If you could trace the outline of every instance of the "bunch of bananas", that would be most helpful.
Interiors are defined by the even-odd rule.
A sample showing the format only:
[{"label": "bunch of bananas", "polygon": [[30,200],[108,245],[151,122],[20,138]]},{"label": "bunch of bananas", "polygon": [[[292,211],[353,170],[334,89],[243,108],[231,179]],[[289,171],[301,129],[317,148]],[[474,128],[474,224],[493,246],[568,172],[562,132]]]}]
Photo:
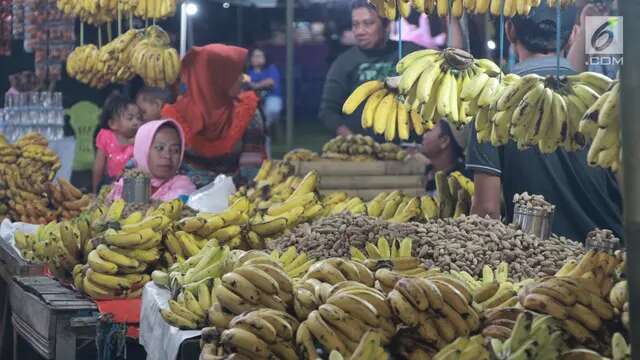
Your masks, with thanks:
[{"label": "bunch of bananas", "polygon": [[374,217],[390,221],[395,223],[406,222],[417,219],[421,214],[421,207],[420,199],[415,197],[406,196],[400,191],[394,191],[389,193],[383,192],[379,194],[370,201],[366,203],[366,212],[368,216]]},{"label": "bunch of bananas", "polygon": [[[438,195],[437,201],[438,207],[437,217],[444,218],[452,217],[456,218],[470,213],[471,201],[475,190],[474,183],[459,172],[455,171],[448,176],[442,172],[435,173],[436,191]],[[428,218],[433,218],[433,211],[431,211]],[[428,202],[424,205],[428,206],[432,203]]]},{"label": "bunch of bananas", "polygon": [[274,358],[286,360],[298,360],[295,343],[295,339],[299,324],[297,320],[286,312],[270,309],[259,309],[236,316],[230,321],[229,328],[223,331],[218,340],[224,351],[229,357],[234,356],[243,356],[249,359],[262,358]]},{"label": "bunch of bananas", "polygon": [[481,280],[475,281],[469,274],[459,275],[459,277],[464,279],[466,283],[472,291],[475,309],[484,310],[496,308],[501,308],[514,306],[518,303],[517,294],[518,286],[509,281],[508,274],[508,263],[502,262],[497,267],[495,272],[487,265],[484,266],[482,271],[483,275]]},{"label": "bunch of bananas", "polygon": [[325,159],[331,159],[353,161],[384,160],[393,160],[402,161],[406,159],[407,153],[398,145],[391,143],[385,143],[381,144],[376,142],[372,137],[358,134],[357,135],[339,136],[327,142],[323,147],[321,156]]},{"label": "bunch of bananas", "polygon": [[303,358],[319,359],[314,343],[314,339],[321,344],[326,353],[336,351],[344,356],[349,357],[356,353],[362,338],[368,331],[372,330],[380,333],[380,342],[383,346],[388,344],[395,333],[395,326],[393,322],[393,315],[389,306],[385,301],[384,294],[375,289],[354,281],[346,281],[328,288],[317,310],[313,310],[300,325],[297,334],[297,343]]},{"label": "bunch of bananas", "polygon": [[612,360],[631,360],[631,348],[630,344],[628,344],[626,340],[622,334],[617,332],[612,337]]},{"label": "bunch of bananas", "polygon": [[[388,355],[382,345],[380,333],[370,330],[369,329],[360,340],[358,346],[350,357],[348,357],[348,360],[365,360],[372,359],[377,360],[388,359]],[[332,360],[343,360],[344,358],[340,353],[334,350],[330,354],[329,358]]]},{"label": "bunch of bananas", "polygon": [[564,333],[555,319],[551,316],[536,316],[529,312],[525,312],[518,315],[509,338],[504,341],[493,337],[490,341],[491,350],[497,359],[529,359],[533,360],[554,359],[558,359],[567,347],[564,338]]},{"label": "bunch of bananas", "polygon": [[176,0],[93,0],[72,1],[70,0],[57,0],[57,7],[66,15],[72,17],[78,17],[80,21],[95,25],[100,25],[117,19],[118,11],[125,13],[132,13],[137,17],[145,19],[162,19],[174,16],[177,4]]},{"label": "bunch of bananas", "polygon": [[88,44],[77,47],[67,56],[66,69],[68,75],[84,84],[88,85],[95,88],[102,88],[109,84],[109,77],[98,70],[98,61],[96,61],[99,57],[99,50],[94,44]]},{"label": "bunch of bananas", "polygon": [[96,71],[103,74],[108,77],[110,82],[115,83],[124,83],[132,79],[135,75],[131,63],[134,49],[143,36],[143,30],[131,29],[117,37],[107,44],[101,47],[98,51],[98,61],[96,65]]},{"label": "bunch of bananas", "polygon": [[208,239],[215,239],[215,241],[232,249],[239,248],[251,248],[247,242],[251,237],[243,231],[249,220],[247,213],[249,204],[247,199],[239,199],[225,211],[218,214],[202,213],[189,217],[185,217],[176,222],[172,230],[167,233],[163,243],[168,251],[167,264],[181,263],[201,252],[207,243]]},{"label": "bunch of bananas", "polygon": [[177,0],[136,0],[137,4],[133,10],[134,15],[141,18],[146,19],[162,19],[174,16],[176,10],[177,4]]},{"label": "bunch of bananas", "polygon": [[382,267],[390,268],[391,270],[400,272],[406,275],[416,275],[426,273],[426,269],[420,265],[420,261],[416,258],[411,256],[412,252],[412,238],[406,238],[398,242],[395,238],[391,245],[386,238],[380,237],[375,245],[372,241],[365,244],[366,255],[354,246],[349,249],[353,260],[364,263],[370,270],[375,271]]},{"label": "bunch of bananas", "polygon": [[621,151],[620,142],[620,122],[619,118],[620,86],[618,81],[615,81],[610,90],[601,95],[599,99],[589,107],[579,124],[580,131],[588,140],[592,141],[588,154],[588,161],[591,166],[598,166],[616,171],[620,168]]},{"label": "bunch of bananas", "polygon": [[315,279],[326,284],[334,285],[341,282],[348,281],[355,281],[372,288],[374,284],[374,277],[372,272],[363,264],[355,261],[339,258],[330,258],[316,262],[310,266],[308,270],[303,277],[302,280]]},{"label": "bunch of bananas", "polygon": [[137,75],[141,76],[147,85],[162,88],[172,85],[178,78],[180,71],[180,59],[176,50],[170,46],[170,40],[166,32],[158,26],[154,25],[146,28],[144,32],[144,38],[137,43],[131,56],[131,65]]},{"label": "bunch of bananas", "polygon": [[500,68],[494,63],[487,59],[476,59],[468,53],[462,50],[449,48],[442,51],[432,50],[417,51],[407,55],[398,62],[396,69],[400,76],[398,87],[400,94],[405,95],[405,102],[412,110],[420,112],[424,120],[434,122],[445,117],[453,126],[461,126],[471,121],[470,104],[462,99],[462,90],[475,85],[475,79],[481,73],[485,73],[490,78],[495,78],[501,74]]},{"label": "bunch of bananas", "polygon": [[425,278],[401,278],[386,296],[395,317],[399,319],[402,325],[416,329],[421,338],[436,349],[440,350],[459,337],[465,337],[479,328],[480,324],[480,316],[471,305],[472,299],[472,294],[465,284],[449,275],[441,274],[437,275],[431,275]]},{"label": "bunch of bananas", "polygon": [[495,146],[503,144],[507,142],[509,135],[509,127],[512,113],[505,111],[498,112],[491,104],[501,95],[502,91],[520,79],[519,75],[511,74],[503,76],[502,81],[497,81],[495,77],[486,78],[483,76],[476,77],[473,82],[464,87],[460,97],[465,101],[470,101],[469,106],[469,111],[475,118],[474,124],[476,129],[478,142],[490,142]]},{"label": "bunch of bananas", "polygon": [[[67,0],[57,0],[57,8],[61,11],[68,17],[78,17],[80,21],[99,26],[100,25],[115,19],[117,15],[118,3],[121,1],[111,0],[83,0],[79,1]],[[126,3],[123,0],[122,3]]]},{"label": "bunch of bananas", "polygon": [[483,321],[481,325],[481,334],[487,338],[493,338],[505,341],[510,337],[518,317],[527,310],[520,307],[499,307],[482,311],[482,315]]},{"label": "bunch of bananas", "polygon": [[[574,151],[581,148],[585,143],[584,135],[579,130],[579,124],[582,116],[610,86],[611,80],[605,76],[590,72],[585,72],[577,75],[558,78],[551,76],[545,78],[534,74],[525,75],[502,90],[491,105],[496,112],[493,122],[493,131],[497,133],[494,145],[502,145],[510,138],[516,141],[519,149],[524,149],[530,146],[537,145],[542,153],[550,153],[561,147],[568,151]],[[493,134],[488,140],[485,134],[484,141],[493,140]]]},{"label": "bunch of bananas", "polygon": [[60,178],[55,182],[48,183],[48,195],[54,208],[62,210],[61,216],[65,219],[71,219],[77,217],[90,204],[91,200],[89,196],[84,194],[78,189],[65,179]]},{"label": "bunch of bananas", "polygon": [[[12,145],[4,141],[0,141],[0,197],[3,201],[0,213],[4,212],[13,220],[36,224],[44,224],[57,219],[63,214],[62,218],[70,218],[71,214],[56,206],[57,204],[50,204],[52,195],[49,191],[49,182],[52,181],[61,165],[59,157],[53,150],[49,149],[47,140],[41,135],[37,133],[29,133]],[[68,190],[74,193],[65,198],[70,206],[80,210],[87,206],[90,200],[88,196],[84,196],[73,186],[66,182]]]},{"label": "bunch of bananas", "polygon": [[624,327],[628,332],[629,328],[629,313],[628,290],[627,280],[622,280],[615,284],[611,290],[609,294],[609,300],[611,304],[615,309],[616,313],[620,315],[621,321]]},{"label": "bunch of bananas", "polygon": [[284,155],[283,159],[285,162],[300,161],[315,161],[320,159],[320,157],[317,153],[307,149],[302,148],[298,148],[289,151]]},{"label": "bunch of bananas", "polygon": [[[532,9],[540,5],[541,0],[476,0],[472,1],[456,0],[415,0],[411,1],[405,0],[369,0],[377,9],[379,16],[395,21],[398,14],[404,18],[410,17],[412,7],[419,13],[424,13],[430,15],[434,14],[440,17],[445,17],[451,15],[455,17],[461,17],[465,9],[468,13],[483,14],[489,12],[495,16],[499,16],[503,10],[504,15],[510,17],[517,15],[525,16],[529,14]],[[574,3],[574,0],[558,0],[563,8]],[[556,6],[556,0],[550,0],[548,4],[551,8]]]},{"label": "bunch of bananas", "polygon": [[248,252],[236,251],[239,255],[236,260],[232,261],[230,267],[231,271],[226,273],[219,279],[214,279],[214,287],[212,291],[213,304],[209,311],[209,322],[218,328],[227,328],[233,316],[247,312],[262,309],[271,309],[286,312],[293,303],[293,283],[278,261],[273,260],[267,253],[253,250]]},{"label": "bunch of bananas", "polygon": [[282,266],[287,275],[293,279],[299,278],[306,273],[315,260],[308,257],[306,253],[302,252],[298,252],[293,245],[281,254],[278,250],[272,251],[270,255],[272,259],[277,260]]},{"label": "bunch of bananas", "polygon": [[81,261],[80,246],[82,234],[76,225],[70,222],[63,222],[61,223],[51,222],[46,225],[39,226],[35,234],[29,234],[17,231],[14,238],[16,246],[21,252],[24,258],[30,261],[34,261],[48,264],[50,271],[60,279],[69,279],[74,268]]},{"label": "bunch of bananas", "polygon": [[490,353],[484,346],[485,338],[481,335],[476,335],[471,337],[460,337],[443,348],[435,354],[433,355],[432,359],[439,360],[447,359],[458,360],[470,359],[485,360],[491,359]]},{"label": "bunch of bananas", "polygon": [[[74,282],[76,287],[94,299],[127,298],[139,297],[145,283],[152,279],[148,274],[150,268],[160,260],[161,256],[160,246],[164,235],[174,219],[169,212],[161,213],[157,210],[151,212],[145,217],[140,213],[135,213],[122,220],[122,214],[126,203],[121,200],[115,200],[104,215],[108,228],[93,240],[88,240],[83,251],[87,252],[87,265],[74,269]],[[110,225],[117,221],[118,225]],[[112,228],[119,227],[119,231]]]},{"label": "bunch of bananas", "polygon": [[429,118],[423,118],[419,112],[411,108],[407,102],[403,102],[398,96],[395,82],[388,80],[385,82],[377,80],[373,80],[364,83],[357,87],[344,103],[342,110],[344,114],[351,115],[359,107],[362,102],[365,102],[364,108],[362,112],[361,125],[363,129],[372,128],[375,134],[384,134],[385,141],[393,141],[397,136],[402,140],[408,140],[412,128],[418,136],[423,134],[425,130],[432,128],[433,124]]},{"label": "bunch of bananas", "polygon": [[541,313],[548,314],[561,321],[564,328],[577,342],[591,348],[597,348],[598,342],[595,333],[603,326],[603,322],[614,318],[614,307],[604,299],[606,295],[602,295],[601,289],[595,279],[580,276],[575,273],[568,276],[552,277],[524,287],[519,295],[520,303],[527,309]]}]

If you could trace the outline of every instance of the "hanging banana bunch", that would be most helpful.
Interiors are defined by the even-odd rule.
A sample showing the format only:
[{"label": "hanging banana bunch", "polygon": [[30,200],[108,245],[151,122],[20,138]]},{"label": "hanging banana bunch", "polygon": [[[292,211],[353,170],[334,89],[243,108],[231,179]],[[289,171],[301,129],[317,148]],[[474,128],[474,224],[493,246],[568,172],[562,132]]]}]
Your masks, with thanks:
[{"label": "hanging banana bunch", "polygon": [[588,140],[592,140],[589,150],[587,159],[591,166],[599,166],[605,168],[610,168],[616,172],[620,167],[621,150],[620,143],[620,122],[619,118],[620,86],[618,81],[615,81],[610,90],[604,93],[587,111],[580,122],[580,131]]},{"label": "hanging banana bunch", "polygon": [[[575,151],[585,146],[585,134],[579,131],[580,120],[587,111],[611,85],[611,79],[596,73],[586,72],[581,74],[557,78],[553,76],[544,77],[534,74],[526,75],[520,78],[511,77],[504,88],[497,92],[490,106],[491,115],[492,131],[488,138],[494,146],[503,145],[510,139],[515,141],[520,150],[537,145],[541,153],[552,153],[559,147],[569,151]],[[477,117],[481,120],[478,126],[482,131],[482,140],[487,141],[486,118]],[[605,148],[609,148],[610,142],[605,142]]]},{"label": "hanging banana bunch", "polygon": [[[500,16],[504,4],[504,16],[511,17],[517,15],[525,16],[529,14],[532,8],[538,7],[542,0],[411,0],[369,0],[369,2],[375,6],[380,16],[395,21],[398,14],[404,18],[409,18],[412,6],[419,13],[424,13],[430,15],[436,15],[440,17],[446,17],[450,15],[456,17],[462,17],[464,9],[469,13],[480,14],[484,14],[488,12],[495,16]],[[576,0],[561,0],[561,6],[565,7],[573,4]],[[549,6],[555,6],[557,0],[549,0]]]}]

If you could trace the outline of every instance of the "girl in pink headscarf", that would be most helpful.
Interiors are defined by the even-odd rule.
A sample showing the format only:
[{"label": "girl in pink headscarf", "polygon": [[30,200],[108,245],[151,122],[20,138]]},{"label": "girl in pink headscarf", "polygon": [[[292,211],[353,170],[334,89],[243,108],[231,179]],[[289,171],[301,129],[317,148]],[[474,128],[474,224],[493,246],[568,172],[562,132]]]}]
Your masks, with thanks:
[{"label": "girl in pink headscarf", "polygon": [[[176,175],[182,161],[185,147],[185,143],[183,131],[179,124],[173,120],[166,119],[147,122],[139,128],[135,138],[133,155],[137,168],[148,174],[151,179],[151,200],[169,201],[185,195],[189,195],[197,189],[187,176]],[[123,181],[121,178],[115,185],[110,195],[110,199],[118,199],[122,197]]]}]

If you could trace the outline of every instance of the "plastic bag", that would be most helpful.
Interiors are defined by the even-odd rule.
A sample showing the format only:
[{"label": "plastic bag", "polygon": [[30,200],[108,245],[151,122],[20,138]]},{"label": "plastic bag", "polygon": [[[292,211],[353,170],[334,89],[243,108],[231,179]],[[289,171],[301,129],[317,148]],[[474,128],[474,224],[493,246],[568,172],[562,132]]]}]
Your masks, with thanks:
[{"label": "plastic bag", "polygon": [[19,222],[13,223],[7,219],[4,219],[0,225],[0,237],[3,241],[11,246],[16,253],[22,257],[20,250],[15,246],[15,241],[14,236],[16,231],[21,231],[25,233],[30,233],[32,234],[36,232],[38,228],[38,225],[30,224]]},{"label": "plastic bag", "polygon": [[231,177],[224,175],[217,176],[213,182],[196,191],[190,195],[187,205],[192,208],[202,212],[217,213],[224,211],[229,206],[228,201],[229,196],[236,192],[236,188]]}]

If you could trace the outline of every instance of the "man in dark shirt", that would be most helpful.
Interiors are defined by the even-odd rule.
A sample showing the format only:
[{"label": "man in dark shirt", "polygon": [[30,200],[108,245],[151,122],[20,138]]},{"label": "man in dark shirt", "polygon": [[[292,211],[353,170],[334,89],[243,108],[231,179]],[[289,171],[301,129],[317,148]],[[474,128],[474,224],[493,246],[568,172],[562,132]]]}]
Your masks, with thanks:
[{"label": "man in dark shirt", "polygon": [[[362,128],[360,123],[362,107],[351,115],[347,116],[342,113],[342,104],[357,86],[369,80],[382,79],[395,74],[395,66],[398,60],[398,44],[388,40],[389,34],[389,21],[378,16],[375,8],[365,0],[357,0],[352,3],[352,29],[357,45],[339,56],[330,67],[325,83],[320,108],[319,117],[330,131],[334,132],[338,135],[347,135],[353,133],[372,133]],[[403,44],[403,56],[420,48],[416,45],[407,42]]]},{"label": "man in dark shirt", "polygon": [[[560,149],[549,155],[542,154],[535,146],[520,152],[513,140],[504,146],[494,147],[489,143],[478,144],[475,129],[471,131],[466,168],[473,172],[476,189],[472,207],[472,213],[500,218],[501,190],[506,204],[507,222],[513,219],[513,206],[511,202],[514,194],[525,191],[542,195],[557,207],[552,226],[552,232],[583,242],[587,233],[596,227],[611,229],[618,236],[622,236],[621,213],[621,195],[613,174],[605,169],[588,166],[586,159],[588,148],[571,153]],[[517,16],[507,22],[506,33],[520,61],[513,68],[513,72],[519,75],[534,73],[544,76],[556,74],[555,36],[556,28],[556,9],[549,8],[544,0],[540,7],[532,10],[528,17]],[[561,30],[562,47],[568,43],[575,19],[575,8],[562,9]],[[560,58],[560,74],[565,75],[574,73],[568,61]]]}]

